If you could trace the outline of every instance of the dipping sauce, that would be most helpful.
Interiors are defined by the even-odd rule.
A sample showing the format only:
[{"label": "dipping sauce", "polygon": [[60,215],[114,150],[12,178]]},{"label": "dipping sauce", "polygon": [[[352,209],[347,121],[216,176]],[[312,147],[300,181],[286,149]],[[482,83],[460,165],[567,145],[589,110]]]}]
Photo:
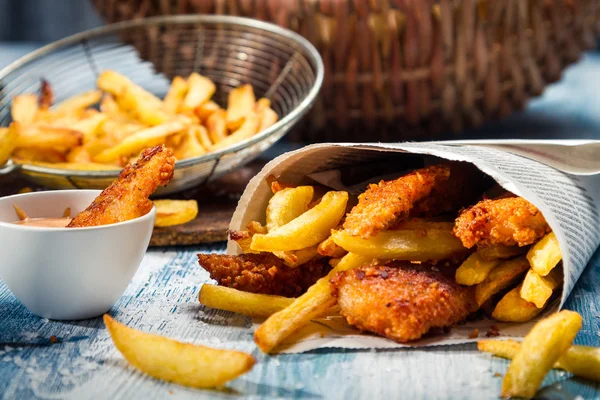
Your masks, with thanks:
[{"label": "dipping sauce", "polygon": [[35,227],[60,228],[65,228],[70,222],[72,218],[66,217],[60,218],[25,218],[25,219],[13,222],[13,224]]}]

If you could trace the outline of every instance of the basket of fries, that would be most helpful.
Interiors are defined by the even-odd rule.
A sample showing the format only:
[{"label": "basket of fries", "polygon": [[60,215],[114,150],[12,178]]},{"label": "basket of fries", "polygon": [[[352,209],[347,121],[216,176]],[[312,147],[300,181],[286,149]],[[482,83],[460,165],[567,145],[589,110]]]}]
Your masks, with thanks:
[{"label": "basket of fries", "polygon": [[119,23],[81,33],[48,45],[22,58],[0,71],[0,174],[18,171],[28,179],[49,188],[104,188],[118,176],[120,169],[137,158],[143,149],[162,143],[171,148],[177,159],[174,180],[158,194],[178,191],[204,183],[252,160],[285,134],[312,107],[323,80],[323,65],[316,49],[301,36],[272,24],[231,16],[194,16],[190,15],[152,18]]},{"label": "basket of fries", "polygon": [[111,22],[162,14],[224,14],[245,16],[273,22],[300,33],[314,44],[324,60],[326,75],[321,96],[311,115],[311,128],[302,132],[304,140],[319,141],[437,139],[442,131],[447,137],[469,126],[477,126],[489,119],[502,117],[524,107],[528,98],[539,95],[547,84],[557,80],[565,66],[575,61],[585,49],[594,48],[597,29],[598,5],[594,0],[518,1],[460,0],[417,1],[385,0],[248,1],[182,0],[93,0],[95,7],[106,20]]}]

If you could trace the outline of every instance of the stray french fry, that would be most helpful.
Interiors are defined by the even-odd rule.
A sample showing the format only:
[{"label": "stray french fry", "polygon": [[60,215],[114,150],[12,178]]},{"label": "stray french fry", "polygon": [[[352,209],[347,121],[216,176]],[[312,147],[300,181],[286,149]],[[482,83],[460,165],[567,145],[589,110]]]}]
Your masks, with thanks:
[{"label": "stray french fry", "polygon": [[510,364],[502,383],[502,398],[516,397],[533,398],[543,379],[559,358],[571,345],[582,325],[582,318],[577,312],[563,310],[538,322],[526,336],[519,350]]},{"label": "stray french fry", "polygon": [[484,281],[491,271],[500,264],[501,260],[493,260],[489,261],[484,259],[480,256],[479,252],[475,252],[464,261],[456,271],[455,276],[456,282],[460,284],[469,286],[478,284]]},{"label": "stray french fry", "polygon": [[154,226],[163,227],[177,225],[186,223],[196,218],[198,211],[198,205],[196,200],[155,200],[154,203],[156,207],[156,218]]},{"label": "stray french fry", "polygon": [[223,140],[227,137],[226,116],[226,110],[219,109],[212,113],[208,118],[206,123],[208,132],[212,142],[216,144]]},{"label": "stray french fry", "polygon": [[438,260],[450,258],[465,251],[461,241],[454,236],[451,230],[430,229],[426,230],[395,230],[383,231],[374,236],[367,239],[351,235],[344,230],[331,232],[335,243],[344,249],[350,252],[373,258],[418,261]]},{"label": "stray french fry", "polygon": [[225,148],[232,145],[242,141],[250,138],[257,133],[259,126],[260,121],[258,115],[254,113],[250,113],[250,114],[246,116],[242,125],[235,131],[230,135],[217,143],[214,144],[212,148],[213,151]]},{"label": "stray french fry", "polygon": [[[591,347],[585,346],[573,345],[562,354],[552,368],[565,370],[577,376],[595,381],[600,381],[600,348]],[[509,359],[513,359],[520,349],[522,343],[512,340],[499,340],[487,339],[479,341],[477,345],[479,351],[487,352],[499,357]]]},{"label": "stray french fry", "polygon": [[92,90],[72,97],[56,105],[52,108],[52,112],[56,115],[65,115],[79,113],[101,101],[102,95],[101,91],[97,90]]},{"label": "stray french fry", "polygon": [[0,127],[0,166],[4,165],[9,159],[11,154],[16,147],[17,141],[18,131],[13,128]]},{"label": "stray french fry", "polygon": [[287,307],[293,303],[294,299],[281,296],[250,293],[223,286],[204,284],[201,288],[199,295],[199,300],[201,304],[212,308],[229,311],[253,317],[267,317]]},{"label": "stray french fry", "polygon": [[562,271],[555,267],[547,276],[541,276],[531,269],[528,272],[523,282],[520,292],[520,296],[525,300],[536,305],[539,309],[543,308],[555,289],[559,286],[562,280]]},{"label": "stray french fry", "polygon": [[161,125],[155,126],[141,130],[125,138],[115,146],[101,152],[94,157],[94,162],[107,163],[117,160],[120,156],[126,156],[136,154],[145,148],[157,145],[162,144],[167,136],[174,134],[185,129],[188,125],[180,120],[175,120]]},{"label": "stray french fry", "polygon": [[243,123],[246,118],[254,111],[255,105],[255,97],[252,85],[246,84],[232,90],[229,94],[228,98],[227,115],[226,122],[227,120],[227,128],[232,131],[238,129]]},{"label": "stray french fry", "polygon": [[217,387],[247,372],[253,367],[255,360],[251,355],[237,351],[216,349],[180,342],[164,337],[135,330],[117,322],[107,315],[104,315],[104,322],[115,345],[127,361],[135,368],[155,378],[191,387],[200,388]]},{"label": "stray french fry", "polygon": [[511,322],[525,322],[530,320],[537,316],[542,310],[542,308],[537,308],[535,304],[525,300],[520,296],[521,286],[520,284],[519,286],[513,289],[506,294],[504,296],[498,303],[493,310],[492,317],[498,321]]},{"label": "stray french fry", "polygon": [[267,205],[266,214],[266,226],[269,231],[273,230],[290,222],[308,210],[308,205],[312,200],[314,193],[314,188],[311,186],[298,186],[300,187],[284,189],[274,194]]},{"label": "stray french fry", "polygon": [[514,283],[529,268],[529,264],[524,255],[504,262],[490,272],[484,281],[477,285],[475,291],[475,296],[478,306],[481,306],[494,295]]},{"label": "stray french fry", "polygon": [[558,241],[554,232],[551,232],[539,241],[528,251],[527,256],[533,270],[539,275],[544,276],[548,275],[553,268],[562,260],[562,255]]},{"label": "stray french fry", "polygon": [[166,111],[174,115],[180,108],[188,89],[187,81],[179,76],[177,76],[172,79],[171,85],[163,101],[163,106]]},{"label": "stray french fry", "polygon": [[322,316],[329,308],[335,304],[335,300],[331,295],[330,285],[329,281],[333,276],[339,272],[363,266],[372,262],[371,258],[360,256],[355,254],[349,253],[339,262],[335,268],[331,270],[327,276],[320,279],[304,294],[297,298],[291,305],[280,311],[272,315],[255,331],[254,340],[258,347],[265,353],[269,353],[288,336],[313,319]]},{"label": "stray french fry", "polygon": [[348,197],[348,193],[342,191],[336,192],[332,191],[325,194],[320,204],[309,210],[304,213],[290,222],[265,234],[257,234],[253,236],[251,247],[254,251],[279,251],[298,250],[316,245],[329,236],[331,229],[338,225],[345,212]]},{"label": "stray french fry", "polygon": [[181,106],[181,111],[185,112],[188,111],[192,111],[203,104],[210,100],[210,99],[216,90],[215,84],[209,79],[195,72],[188,77],[188,90]]},{"label": "stray french fry", "polygon": [[25,94],[16,96],[12,99],[11,108],[11,112],[12,120],[24,124],[28,124],[34,121],[39,108],[38,103],[38,96],[34,94]]}]

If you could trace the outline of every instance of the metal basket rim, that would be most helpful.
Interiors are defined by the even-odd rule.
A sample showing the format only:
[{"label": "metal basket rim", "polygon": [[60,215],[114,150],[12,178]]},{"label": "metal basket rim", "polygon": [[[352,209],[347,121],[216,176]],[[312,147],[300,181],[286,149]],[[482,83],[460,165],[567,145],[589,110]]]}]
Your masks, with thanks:
[{"label": "metal basket rim", "polygon": [[[299,44],[306,52],[315,69],[315,82],[303,100],[285,116],[270,127],[250,138],[237,143],[233,146],[203,155],[183,160],[179,160],[175,163],[176,167],[183,168],[219,159],[223,156],[229,154],[234,154],[263,140],[281,130],[287,130],[299,119],[308,112],[316,100],[324,79],[324,67],[322,59],[316,48],[304,37],[292,31],[271,23],[245,17],[222,15],[170,15],[168,16],[158,16],[118,22],[84,31],[50,43],[19,58],[0,70],[0,84],[7,75],[17,72],[19,68],[60,48],[94,38],[117,32],[126,29],[141,27],[149,25],[198,23],[217,24],[225,24],[235,26],[240,26],[267,31],[287,38]],[[23,163],[14,166],[15,168],[30,172],[42,173],[57,176],[72,176],[97,178],[118,177],[120,170],[94,171],[68,170]]]}]

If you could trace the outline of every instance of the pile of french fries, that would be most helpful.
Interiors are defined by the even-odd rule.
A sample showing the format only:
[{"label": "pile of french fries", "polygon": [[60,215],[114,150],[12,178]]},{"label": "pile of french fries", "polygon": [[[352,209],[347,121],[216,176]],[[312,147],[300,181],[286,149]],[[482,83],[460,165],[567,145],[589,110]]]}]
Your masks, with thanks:
[{"label": "pile of french fries", "polygon": [[137,158],[143,149],[161,144],[173,149],[175,157],[179,160],[195,157],[226,148],[249,138],[274,124],[279,117],[265,97],[256,101],[253,86],[246,84],[229,92],[227,108],[223,109],[211,99],[216,90],[216,85],[209,79],[194,72],[187,79],[175,77],[163,101],[117,72],[106,70],[97,79],[97,89],[80,94],[54,105],[52,89],[48,82],[42,82],[40,93],[19,95],[12,99],[11,112],[13,123],[8,127],[0,128],[0,166],[10,158],[16,162],[70,170],[105,170],[118,169]]},{"label": "pile of french fries", "polygon": [[[563,276],[562,268],[556,266],[562,261],[562,254],[555,234],[551,232],[529,248],[514,246],[494,246],[482,248],[470,255],[457,270],[455,278],[457,283],[470,286],[475,285],[475,295],[478,306],[483,307],[495,296],[511,286],[519,284],[503,296],[495,306],[492,313],[494,319],[507,322],[523,322],[531,320],[543,310],[556,289],[561,287]],[[524,279],[518,284],[524,274]]]},{"label": "pile of french fries", "polygon": [[582,326],[582,317],[577,313],[572,311],[564,310],[538,322],[525,337],[522,343],[511,340],[483,340],[478,342],[478,350],[512,360],[502,383],[502,398],[516,397],[529,399],[534,397],[539,386],[550,369],[555,368],[565,370],[579,377],[595,381],[600,381],[600,348],[572,345],[574,339]]}]

